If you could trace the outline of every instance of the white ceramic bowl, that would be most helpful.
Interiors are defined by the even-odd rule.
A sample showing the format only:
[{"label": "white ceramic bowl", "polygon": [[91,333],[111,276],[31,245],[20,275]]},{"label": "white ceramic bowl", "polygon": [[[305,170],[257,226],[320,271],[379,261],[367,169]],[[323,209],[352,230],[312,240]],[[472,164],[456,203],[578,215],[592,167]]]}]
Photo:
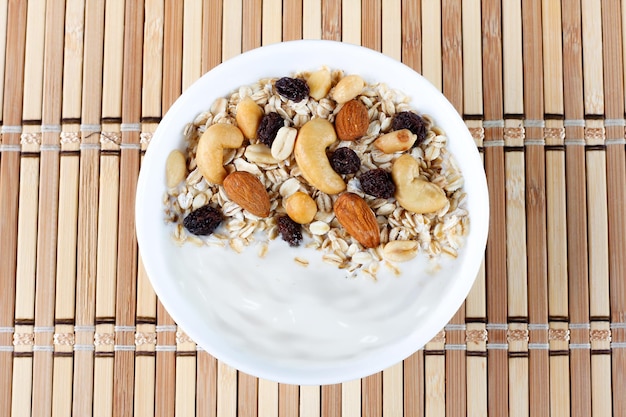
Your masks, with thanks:
[{"label": "white ceramic bowl", "polygon": [[[370,375],[402,360],[422,347],[443,328],[465,299],[479,270],[486,242],[488,226],[488,200],[486,180],[480,156],[464,123],[453,107],[436,88],[407,66],[370,49],[331,41],[293,41],[260,48],[240,55],[214,68],[185,91],[166,114],[154,135],[141,167],[136,198],[136,225],[140,253],[148,275],[160,300],[173,318],[192,339],[218,359],[246,373],[275,381],[305,385],[336,383]],[[344,272],[320,261],[313,249],[292,249],[279,239],[272,242],[266,258],[260,259],[255,248],[238,255],[233,250],[185,245],[178,247],[171,239],[172,226],[165,223],[162,199],[165,190],[165,160],[172,149],[186,149],[182,133],[185,126],[219,97],[228,95],[240,86],[251,84],[264,77],[280,77],[299,71],[314,70],[324,65],[359,75],[371,82],[382,82],[411,96],[414,109],[431,116],[448,134],[448,145],[464,175],[470,221],[470,232],[457,259],[444,261],[436,273],[430,272],[425,258],[421,257],[402,265],[403,273],[400,277],[382,276],[375,282],[368,278],[346,279]],[[306,251],[311,263],[307,269],[295,264],[293,257]]]}]

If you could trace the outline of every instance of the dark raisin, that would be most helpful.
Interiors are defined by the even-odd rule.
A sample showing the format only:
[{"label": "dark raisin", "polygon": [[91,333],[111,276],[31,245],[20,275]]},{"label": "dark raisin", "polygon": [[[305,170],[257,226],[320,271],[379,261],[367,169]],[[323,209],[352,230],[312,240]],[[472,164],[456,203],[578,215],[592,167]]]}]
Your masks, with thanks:
[{"label": "dark raisin", "polygon": [[391,177],[391,174],[383,169],[373,169],[361,174],[359,178],[362,190],[368,194],[380,198],[389,198],[393,196],[396,188]]},{"label": "dark raisin", "polygon": [[407,111],[402,111],[404,112],[397,113],[393,119],[392,124],[393,130],[407,129],[417,136],[414,146],[416,146],[423,142],[426,137],[426,126],[424,120],[417,114],[413,112]]},{"label": "dark raisin", "polygon": [[309,87],[305,80],[298,78],[283,77],[277,80],[275,84],[276,90],[278,94],[286,98],[295,102],[298,102],[307,98],[309,94]]},{"label": "dark raisin", "polygon": [[257,132],[257,137],[259,141],[265,144],[270,147],[276,137],[277,133],[280,128],[284,126],[284,120],[279,114],[275,112],[271,112],[263,116],[259,125]]},{"label": "dark raisin", "polygon": [[301,231],[301,226],[286,215],[282,215],[277,218],[277,222],[278,230],[281,236],[281,238],[289,244],[289,246],[296,247],[300,245],[302,241],[303,237]]},{"label": "dark raisin", "polygon": [[208,205],[205,205],[193,211],[186,216],[183,221],[184,227],[191,233],[197,235],[209,235],[219,226],[222,221],[222,214],[219,209],[213,207]]},{"label": "dark raisin", "polygon": [[342,174],[351,174],[356,172],[359,170],[361,163],[359,158],[357,154],[352,149],[345,147],[340,147],[335,150],[331,155],[329,159],[332,167],[337,173]]}]

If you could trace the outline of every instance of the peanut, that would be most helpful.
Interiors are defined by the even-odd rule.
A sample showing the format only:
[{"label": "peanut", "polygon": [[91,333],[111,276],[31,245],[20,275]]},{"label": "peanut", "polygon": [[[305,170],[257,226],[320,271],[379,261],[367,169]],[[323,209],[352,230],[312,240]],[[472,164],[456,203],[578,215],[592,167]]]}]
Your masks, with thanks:
[{"label": "peanut", "polygon": [[353,99],[361,93],[364,87],[365,83],[361,77],[357,75],[349,75],[342,78],[335,86],[332,92],[332,97],[336,102],[341,104],[349,101]]},{"label": "peanut", "polygon": [[244,139],[243,135],[240,129],[230,124],[223,123],[219,123],[210,126],[202,135],[197,146],[196,158],[197,166],[207,182],[215,184],[221,184],[226,176],[227,172],[223,165],[223,149],[232,149],[241,147]]},{"label": "peanut", "polygon": [[419,177],[420,169],[419,164],[410,154],[404,154],[395,161],[392,167],[392,177],[396,187],[395,197],[400,205],[407,210],[418,214],[436,212],[445,206],[448,200],[443,190],[438,186]]},{"label": "peanut", "polygon": [[261,163],[264,164],[275,164],[278,162],[272,155],[270,149],[266,145],[261,143],[247,145],[244,155],[246,159],[250,162],[257,164]]},{"label": "peanut", "polygon": [[168,156],[166,163],[166,184],[168,188],[172,188],[178,185],[182,181],[186,178],[187,174],[186,160],[185,156],[181,151],[177,150],[173,150]]},{"label": "peanut", "polygon": [[335,142],[337,138],[333,125],[326,119],[317,118],[309,121],[301,127],[297,136],[294,148],[294,156],[303,176],[310,184],[326,194],[338,194],[347,187],[342,177],[333,170],[326,154],[326,148]]},{"label": "peanut", "polygon": [[417,138],[417,136],[407,129],[402,129],[387,133],[381,136],[374,141],[374,146],[383,152],[388,154],[391,153],[405,151],[411,149]]},{"label": "peanut", "polygon": [[314,218],[317,212],[317,206],[314,200],[307,194],[301,191],[297,191],[285,200],[285,209],[290,218],[297,223],[302,224],[310,223]]},{"label": "peanut", "polygon": [[297,134],[297,129],[290,127],[283,126],[279,129],[276,136],[271,148],[271,155],[278,161],[282,161],[288,158],[291,154],[294,148],[296,138]]},{"label": "peanut", "polygon": [[262,108],[253,100],[249,97],[246,97],[238,103],[236,110],[236,119],[237,125],[241,130],[246,139],[251,139],[255,137],[261,120],[264,113]]}]

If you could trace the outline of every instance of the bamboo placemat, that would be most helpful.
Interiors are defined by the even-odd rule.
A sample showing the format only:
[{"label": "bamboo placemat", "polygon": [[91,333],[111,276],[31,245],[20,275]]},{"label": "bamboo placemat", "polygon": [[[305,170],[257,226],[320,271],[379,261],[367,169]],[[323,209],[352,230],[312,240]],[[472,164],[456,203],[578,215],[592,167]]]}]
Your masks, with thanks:
[{"label": "bamboo placemat", "polygon": [[[625,416],[626,410],[626,157],[625,149],[626,3],[612,0],[506,0],[304,0],[108,1],[2,0],[0,10],[0,416],[344,416]],[[202,351],[171,319],[153,292],[138,255],[134,228],[133,201],[141,158],[162,115],[187,86],[221,61],[261,45],[299,38],[344,40],[380,51],[418,70],[446,95],[466,121],[484,161],[490,192],[490,233],[482,270],[468,299],[446,327],[418,353],[374,376],[331,386],[297,386],[274,383],[239,372]]]}]

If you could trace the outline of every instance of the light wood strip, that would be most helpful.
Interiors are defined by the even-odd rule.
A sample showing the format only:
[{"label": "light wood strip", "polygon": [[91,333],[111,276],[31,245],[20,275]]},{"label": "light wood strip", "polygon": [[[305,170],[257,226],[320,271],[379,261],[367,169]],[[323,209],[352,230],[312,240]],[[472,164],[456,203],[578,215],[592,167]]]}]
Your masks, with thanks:
[{"label": "light wood strip", "polygon": [[382,415],[385,417],[390,417],[402,415],[403,411],[403,364],[402,362],[387,368],[382,373],[382,383],[383,387],[382,400]]},{"label": "light wood strip", "polygon": [[381,51],[382,45],[382,0],[362,0],[361,26],[362,30],[361,39],[362,45],[369,48],[377,51]]},{"label": "light wood strip", "polygon": [[582,46],[583,60],[584,92],[585,114],[601,115],[604,114],[603,70],[602,45],[601,3],[596,1],[582,0]]},{"label": "light wood strip", "polygon": [[[35,300],[35,329],[39,328],[43,331],[35,331],[35,346],[51,346],[53,341],[54,311],[54,300],[57,259],[57,243],[59,199],[59,150],[49,150],[41,153],[40,160],[39,212],[47,215],[38,217],[36,287]],[[46,4],[45,35],[43,65],[44,83],[43,81],[42,124],[53,126],[60,125],[62,94],[62,66],[65,5],[51,1]],[[52,411],[52,399],[53,363],[52,352],[44,350],[33,350],[33,378],[32,409],[33,415],[50,415]],[[42,132],[42,145],[60,146],[59,132]]]},{"label": "light wood strip", "polygon": [[63,92],[62,113],[64,119],[75,119],[80,118],[81,114],[82,90],[82,73],[84,49],[84,40],[83,36],[85,29],[85,2],[81,0],[69,0],[66,5],[64,50],[63,65]]},{"label": "light wood strip", "polygon": [[261,35],[262,45],[267,45],[279,42],[282,40],[282,0],[264,0],[262,6],[262,37]]},{"label": "light wood strip", "polygon": [[[98,205],[100,172],[99,171],[99,151],[95,149],[81,149],[80,161],[77,246],[76,307],[75,325],[85,329],[94,326],[98,243]],[[104,2],[88,2],[85,6],[85,32],[89,34],[85,39],[83,66],[83,79],[81,107],[82,124],[100,125],[102,91],[104,23]],[[92,351],[79,349],[74,354],[73,397],[73,415],[91,416],[93,412],[94,374],[94,359]],[[93,345],[94,335],[92,331],[82,331],[75,334],[75,346],[89,346]],[[99,144],[100,134],[91,132],[84,132],[81,136],[81,144]]]},{"label": "light wood strip", "polygon": [[287,384],[279,384],[278,389],[278,416],[281,417],[292,417],[290,416],[299,417],[299,388],[297,385]]},{"label": "light wood strip", "polygon": [[543,58],[544,66],[544,106],[546,114],[563,115],[563,69],[561,11],[561,3],[554,1],[550,1],[542,0],[542,7]]},{"label": "light wood strip", "polygon": [[[163,70],[164,3],[164,0],[146,0],[145,5],[145,14],[143,58],[142,97],[142,117],[158,117],[162,116],[161,107]],[[197,34],[202,40],[201,25]],[[197,50],[198,57],[201,57],[201,51]],[[200,21],[202,18],[202,13],[200,13]]]},{"label": "light wood strip", "polygon": [[421,0],[402,0],[401,6],[402,10],[402,17],[401,21],[402,29],[402,62],[417,71],[421,73],[422,69],[421,49],[422,49],[421,14]]},{"label": "light wood strip", "polygon": [[7,416],[23,417],[27,417],[31,416],[31,409],[30,405],[32,393],[32,385],[30,382],[26,384],[21,384],[23,377],[32,375],[33,371],[33,360],[16,360],[13,369],[14,384],[15,388],[20,387],[20,389],[8,389],[5,393],[9,395],[9,401],[2,406],[7,409]]},{"label": "light wood strip", "polygon": [[[196,360],[195,356],[178,356],[176,359],[176,372],[175,387],[171,388],[175,390],[176,395],[175,404],[175,415],[183,417],[188,416],[195,416],[196,372]],[[187,350],[182,347],[179,342],[177,349],[179,351]]]},{"label": "light wood strip", "polygon": [[258,378],[240,371],[238,372],[237,389],[238,390],[237,397],[237,412],[239,417],[256,417],[258,414]]},{"label": "light wood strip", "polygon": [[106,0],[105,12],[104,57],[102,84],[107,87],[102,90],[102,118],[121,118],[122,104],[122,90],[124,39],[124,25],[119,23],[124,21],[124,16],[125,0]]},{"label": "light wood strip", "polygon": [[381,51],[385,54],[397,60],[401,60],[402,50],[401,36],[402,32],[401,17],[401,0],[382,0],[382,46]]},{"label": "light wood strip", "polygon": [[428,417],[432,417],[445,415],[446,411],[445,406],[446,387],[445,380],[445,357],[441,355],[425,355],[424,363],[425,371],[425,389],[425,400],[424,407],[425,411],[424,415]]},{"label": "light wood strip", "polygon": [[217,371],[218,381],[218,386],[216,402],[217,404],[217,416],[222,417],[235,417],[237,414],[237,371],[233,368],[227,365],[222,362],[218,361],[218,367]]},{"label": "light wood strip", "polygon": [[[231,0],[223,3],[222,36],[222,62],[241,53],[242,42],[242,0]],[[264,31],[267,29],[263,28],[261,29]]]},{"label": "light wood strip", "polygon": [[278,383],[264,379],[258,379],[258,414],[263,416],[272,417],[277,417],[279,412],[279,390]]},{"label": "light wood strip", "polygon": [[300,387],[300,400],[299,409],[300,417],[321,417],[321,386],[316,386],[305,385]]},{"label": "light wood strip", "polygon": [[441,2],[433,0],[422,0],[421,20],[422,22],[422,66],[421,71],[423,76],[429,80],[432,84],[440,90],[442,90],[442,33],[441,10]]},{"label": "light wood strip", "polygon": [[358,45],[361,45],[362,21],[361,17],[362,11],[362,7],[361,0],[344,0],[342,3],[341,18],[342,16],[342,33],[341,38],[342,42],[350,43]]},{"label": "light wood strip", "polygon": [[[55,353],[71,353],[74,340],[73,326],[57,324],[58,319],[75,323],[75,300],[78,204],[78,189],[80,170],[80,161],[77,155],[70,154],[61,156],[59,200],[59,213],[57,253],[57,273],[55,311],[55,333],[60,334],[59,342],[67,337],[69,346],[55,341]],[[63,68],[62,115],[63,119],[78,119],[81,114],[82,74],[84,18],[84,3],[77,1],[67,3],[65,13],[65,34]],[[52,416],[72,415],[73,357],[54,357],[52,392]],[[79,138],[78,127],[74,125],[63,125],[63,131]],[[78,143],[65,142],[60,145],[65,150],[76,150]]]},{"label": "light wood strip", "polygon": [[[201,74],[202,48],[202,4],[198,2],[184,2],[183,13],[183,39],[182,58],[183,62],[182,73],[182,88],[183,92],[199,78]],[[175,416],[191,416],[195,415],[196,371],[196,356],[177,356],[175,360],[176,364],[175,395]],[[183,351],[196,348],[192,343],[182,343],[177,340],[177,351]],[[183,331],[179,327],[179,332]]]},{"label": "light wood strip", "polygon": [[341,6],[338,1],[328,0],[321,0],[322,7],[321,16],[322,27],[321,34],[322,39],[334,40],[341,41]]},{"label": "light wood strip", "polygon": [[[429,0],[422,0],[421,7],[421,32],[423,37],[422,44],[422,75],[426,78],[441,92],[443,88],[442,68],[443,62],[441,42],[442,38],[442,6],[441,2]],[[425,352],[424,362],[425,384],[425,416],[445,415],[446,399],[446,393],[445,380],[446,376],[445,355],[428,355],[428,350],[439,351],[444,350],[444,341],[430,341],[424,348]]]},{"label": "light wood strip", "polygon": [[[4,100],[4,82],[6,58],[7,40],[7,30],[1,30],[0,33],[0,121],[2,120],[3,112],[3,107],[1,104]],[[8,2],[3,0],[0,4],[0,27],[5,29],[7,28],[8,6]]]},{"label": "light wood strip", "polygon": [[28,3],[26,27],[26,42],[24,72],[24,79],[29,81],[23,85],[24,92],[24,96],[30,99],[24,101],[23,116],[24,120],[41,120],[43,88],[43,70],[45,33],[46,11],[46,0],[35,0]]},{"label": "light wood strip", "polygon": [[[56,285],[55,320],[64,319],[73,323],[75,318],[76,253],[78,206],[78,185],[80,161],[78,155],[61,155],[60,167],[59,212],[58,229]],[[53,367],[53,381],[52,416],[64,416],[71,415],[72,401],[73,357],[55,357]],[[55,333],[73,335],[73,326],[61,325],[56,324]],[[71,352],[71,346],[55,346],[55,351]]]},{"label": "light wood strip", "polygon": [[463,85],[464,111],[465,114],[479,115],[483,113],[482,90],[482,56],[481,13],[480,0],[468,0],[463,2],[462,7],[463,52],[463,75],[464,81]]},{"label": "light wood strip", "polygon": [[502,2],[502,20],[503,78],[506,94],[504,94],[504,113],[508,114],[521,115],[524,111],[524,87],[522,49],[522,13],[521,0]]},{"label": "light wood strip", "polygon": [[[599,287],[590,302],[598,302],[605,307],[610,285],[610,317],[613,322],[626,322],[623,312],[626,310],[626,283],[626,268],[619,254],[626,251],[626,238],[622,235],[626,233],[625,209],[626,199],[626,155],[624,151],[624,126],[607,125],[606,130],[607,140],[611,141],[606,150],[607,176],[607,201],[609,272],[610,281],[604,276],[601,281],[594,278],[593,284]],[[620,34],[624,28],[620,16],[620,8],[616,2],[602,1],[604,89],[610,93],[605,96],[605,110],[607,119],[621,119],[624,112],[624,82],[622,76],[624,72],[622,55],[624,46]],[[613,412],[617,414],[626,412],[626,400],[618,393],[626,390],[626,384],[621,376],[626,370],[626,355],[618,353],[611,358],[610,365],[608,358],[592,358],[592,374],[597,385],[597,389],[592,390],[592,410],[600,415],[609,415],[612,411],[606,404],[609,400],[607,393],[609,386],[608,380],[612,372]],[[611,340],[616,344],[626,342],[626,335],[617,328]],[[602,308],[593,306],[593,310]]]},{"label": "light wood strip", "polygon": [[[218,382],[218,361],[204,350],[198,350],[197,356],[196,411],[197,415],[209,416],[215,416],[217,412],[216,400],[217,396]],[[223,8],[222,1],[212,1],[205,4],[203,10],[203,38],[202,59],[203,73],[208,71],[221,62],[222,52],[221,46],[222,32],[222,12]],[[256,40],[260,45],[260,25],[255,31]],[[257,13],[254,17],[260,24],[260,13]],[[242,47],[246,44],[242,39]],[[261,7],[259,3],[254,7]]]},{"label": "light wood strip", "polygon": [[[19,211],[17,227],[17,258],[15,280],[15,289],[13,294],[15,298],[15,319],[27,319],[34,320],[35,280],[36,274],[36,247],[38,228],[38,208],[39,158],[23,158],[19,168],[19,177],[22,184],[19,189]],[[10,324],[13,325],[13,319]]]},{"label": "light wood strip", "polygon": [[341,384],[341,417],[356,417],[361,416],[361,400],[362,382],[360,378]]},{"label": "light wood strip", "polygon": [[[38,212],[39,158],[24,158],[19,167],[19,177],[22,185],[19,189],[19,206],[17,236],[17,261],[14,288],[15,317],[16,321],[22,319],[33,321],[35,305],[36,260]],[[31,408],[33,357],[17,357],[8,362],[6,369],[14,369],[12,385],[14,389],[9,385],[6,390],[9,400],[6,406],[12,408],[13,415],[30,415]],[[19,335],[22,331],[19,326],[15,326],[15,333]],[[32,333],[32,327],[24,329],[24,333]],[[6,345],[13,343],[7,340]],[[26,393],[21,396],[20,391]]]},{"label": "light wood strip", "polygon": [[242,14],[242,51],[244,52],[261,46],[262,6],[263,0],[253,0],[251,1],[247,1],[243,3]]},{"label": "light wood strip", "polygon": [[303,35],[302,29],[303,23],[303,0],[292,0],[283,2],[283,21],[282,25],[283,29],[283,41],[302,39]]},{"label": "light wood strip", "polygon": [[[137,343],[137,352],[135,358],[134,416],[155,416],[156,356],[156,295],[150,283],[140,256],[138,260],[136,313],[137,321],[137,338],[145,338],[145,346]],[[145,2],[144,48],[143,61],[142,117],[155,117],[161,114],[163,59],[164,15],[164,2],[159,0]],[[156,123],[144,123],[142,129],[144,133],[152,134],[156,129]],[[155,338],[152,344],[150,338]]]},{"label": "light wood strip", "polygon": [[303,0],[303,39],[321,39],[322,17],[321,8],[322,10],[321,0]]},{"label": "light wood strip", "polygon": [[201,65],[202,55],[201,51],[202,29],[202,2],[195,2],[185,1],[183,9],[183,53],[182,57],[183,61],[182,86],[183,92],[195,81],[201,76]]}]

